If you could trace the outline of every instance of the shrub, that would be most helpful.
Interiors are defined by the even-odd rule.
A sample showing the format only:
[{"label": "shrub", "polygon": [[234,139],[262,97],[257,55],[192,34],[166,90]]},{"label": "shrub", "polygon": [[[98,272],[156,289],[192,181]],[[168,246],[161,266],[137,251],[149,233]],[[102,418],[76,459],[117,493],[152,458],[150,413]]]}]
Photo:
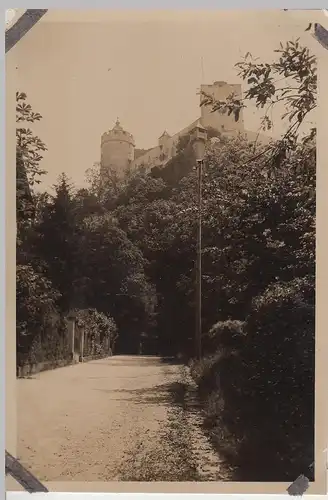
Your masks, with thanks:
[{"label": "shrub", "polygon": [[62,337],[62,331],[60,328],[60,317],[55,305],[59,295],[57,291],[53,289],[51,282],[42,275],[36,272],[31,265],[17,265],[16,274],[16,332],[17,354],[17,364],[20,366],[25,363],[35,363],[45,360],[45,351],[49,351],[47,344],[51,338],[57,338],[56,342],[58,343]]},{"label": "shrub", "polygon": [[85,355],[105,355],[113,351],[118,334],[116,325],[112,317],[100,312],[95,309],[86,309],[77,311],[76,320],[76,324],[77,328],[83,328],[85,333],[85,340],[84,351]]},{"label": "shrub", "polygon": [[220,321],[214,324],[209,331],[207,337],[209,345],[209,349],[215,347],[216,350],[219,347],[227,349],[237,349],[241,347],[246,336],[245,332],[246,322],[238,320],[227,320],[225,321]]},{"label": "shrub", "polygon": [[199,387],[205,385],[209,381],[211,374],[213,368],[220,357],[220,354],[216,353],[216,354],[209,355],[198,360],[192,359],[189,364],[190,368],[191,374],[193,378]]},{"label": "shrub", "polygon": [[[191,373],[198,385],[205,402],[204,407],[205,415],[204,422],[217,449],[235,469],[235,480],[289,481],[301,472],[313,479],[313,471],[308,467],[314,460],[314,322],[314,283],[308,276],[285,282],[278,282],[267,287],[263,293],[254,298],[251,310],[246,322],[232,321],[216,323],[209,332],[216,340],[218,345],[225,344],[216,353],[191,364]],[[224,337],[230,333],[230,338]]]},{"label": "shrub", "polygon": [[248,328],[249,334],[243,352],[244,392],[251,399],[250,417],[248,421],[248,437],[240,452],[246,457],[252,450],[258,450],[258,459],[264,459],[263,450],[265,449],[267,465],[271,461],[273,477],[288,480],[301,472],[310,477],[314,474],[307,468],[314,460],[314,391],[315,345],[314,317],[315,305],[314,279],[307,278],[297,278],[288,282],[279,282],[270,286],[253,301],[253,308],[248,320]]},{"label": "shrub", "polygon": [[65,319],[58,314],[54,314],[48,321],[48,324],[42,327],[39,333],[34,337],[31,344],[27,361],[32,364],[47,361],[54,361],[68,359],[70,353],[69,349],[67,331],[67,327]]}]

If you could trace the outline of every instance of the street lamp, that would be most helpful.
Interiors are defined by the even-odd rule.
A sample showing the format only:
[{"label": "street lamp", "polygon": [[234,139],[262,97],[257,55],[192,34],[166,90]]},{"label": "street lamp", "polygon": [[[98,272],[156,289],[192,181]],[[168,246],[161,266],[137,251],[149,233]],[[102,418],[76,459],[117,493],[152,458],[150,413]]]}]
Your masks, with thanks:
[{"label": "street lamp", "polygon": [[201,357],[201,345],[202,323],[201,309],[202,279],[202,258],[201,260],[202,245],[202,174],[207,136],[207,130],[204,128],[199,121],[192,133],[193,146],[196,158],[196,164],[198,175],[197,191],[198,213],[197,240],[196,276],[195,286],[196,284],[196,294],[195,341],[196,355],[199,360]]}]

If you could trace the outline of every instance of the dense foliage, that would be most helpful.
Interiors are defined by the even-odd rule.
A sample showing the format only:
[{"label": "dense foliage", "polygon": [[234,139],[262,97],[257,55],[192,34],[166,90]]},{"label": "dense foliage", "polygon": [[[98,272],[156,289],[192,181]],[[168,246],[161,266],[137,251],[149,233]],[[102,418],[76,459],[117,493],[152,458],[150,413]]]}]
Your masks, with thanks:
[{"label": "dense foliage", "polygon": [[216,322],[204,339],[206,359],[192,368],[204,396],[210,396],[207,421],[217,446],[238,469],[238,479],[288,480],[300,469],[309,476],[308,467],[313,460],[314,396],[315,237],[315,146],[300,146],[283,164],[270,182],[267,178],[266,167],[259,176],[258,167],[244,167],[245,184],[239,175],[238,196],[228,170],[223,168],[221,178],[228,189],[220,192],[225,196],[218,213],[208,207],[216,222],[220,216],[219,233],[221,237],[220,245],[214,234],[204,251],[204,281],[205,311],[209,302],[217,306]]},{"label": "dense foliage", "polygon": [[84,337],[83,356],[106,355],[110,354],[114,348],[117,335],[117,327],[113,319],[94,309],[89,309],[85,310],[76,310],[76,327],[83,330],[85,334]]},{"label": "dense foliage", "polygon": [[[82,224],[84,220],[84,207],[81,203],[81,197],[72,193],[72,188],[65,174],[61,175],[54,189],[54,195],[33,192],[35,184],[40,182],[40,176],[45,173],[39,166],[42,157],[41,153],[46,151],[46,145],[28,129],[22,127],[25,121],[31,123],[41,119],[41,115],[33,112],[31,106],[26,103],[26,94],[17,93],[16,120],[18,124],[16,139],[16,182],[17,238],[16,293],[16,309],[17,325],[16,329],[17,365],[21,366],[26,363],[67,359],[70,355],[67,328],[68,314],[75,309],[79,310],[78,318],[80,322],[83,315],[83,307],[90,307],[82,296],[87,278],[80,270],[85,261],[85,247],[81,243],[88,233],[82,230]],[[114,345],[117,334],[117,327],[110,313],[108,304],[104,311],[90,310],[87,316],[86,330],[91,343],[86,347],[91,355],[102,351],[107,355],[109,347]],[[88,207],[86,212],[89,216],[93,209]]]},{"label": "dense foliage", "polygon": [[[191,361],[191,370],[204,401],[205,423],[215,444],[232,468],[234,478],[242,480],[292,481],[302,472],[310,478],[314,451],[315,192],[316,172],[315,130],[308,130],[302,139],[299,134],[304,119],[316,105],[316,68],[314,58],[296,42],[280,48],[278,62],[258,64],[249,55],[239,68],[249,87],[242,101],[231,96],[225,103],[216,103],[205,95],[203,105],[211,105],[214,112],[235,113],[236,119],[248,100],[254,100],[259,107],[271,106],[284,98],[290,126],[282,139],[267,146],[250,143],[243,137],[227,138],[210,131],[203,172],[202,243],[202,294],[203,360]],[[19,194],[19,199],[33,200],[33,212],[26,211],[24,223],[19,225],[17,287],[18,349],[28,350],[35,335],[41,335],[54,311],[61,317],[73,309],[78,311],[78,322],[88,330],[95,349],[107,339],[116,352],[173,355],[182,354],[191,360],[194,354],[196,230],[197,226],[197,178],[189,136],[180,141],[177,156],[161,169],[129,171],[123,178],[113,174],[101,182],[97,168],[90,169],[87,188],[76,190],[64,174],[60,177],[52,195],[37,196],[31,191]],[[36,170],[20,144],[17,158],[31,175]],[[286,85],[277,88],[275,77],[288,79]],[[271,126],[266,110],[263,125]],[[37,139],[34,146],[44,148]]]},{"label": "dense foliage", "polygon": [[[271,128],[269,110],[278,102],[284,102],[286,112],[283,117],[289,124],[283,137],[266,147],[254,152],[253,157],[229,163],[228,169],[223,170],[224,188],[235,185],[234,199],[230,198],[229,218],[226,222],[222,204],[220,208],[220,233],[223,237],[214,254],[220,264],[216,278],[224,291],[220,296],[235,308],[229,312],[229,305],[223,305],[219,319],[209,331],[207,356],[200,362],[192,363],[192,371],[207,402],[207,425],[216,445],[234,468],[234,477],[240,480],[288,481],[301,472],[313,479],[314,441],[315,292],[315,180],[316,176],[315,127],[300,134],[306,118],[315,108],[317,79],[315,58],[296,41],[280,47],[277,51],[279,59],[272,63],[257,63],[249,53],[238,66],[242,77],[249,85],[242,99],[231,96],[224,102],[216,102],[209,96],[204,95],[203,105],[211,105],[213,112],[234,113],[237,121],[241,110],[252,99],[259,108],[265,108],[262,124],[263,128]],[[235,176],[234,162],[242,167],[242,175]]]}]

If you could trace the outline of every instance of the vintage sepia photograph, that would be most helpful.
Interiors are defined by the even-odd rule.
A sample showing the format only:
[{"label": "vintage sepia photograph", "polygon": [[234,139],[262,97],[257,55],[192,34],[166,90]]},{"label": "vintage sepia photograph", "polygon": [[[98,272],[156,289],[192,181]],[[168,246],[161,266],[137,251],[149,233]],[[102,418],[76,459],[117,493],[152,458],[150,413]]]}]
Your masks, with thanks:
[{"label": "vintage sepia photograph", "polygon": [[71,11],[50,9],[6,55],[14,73],[16,108],[16,369],[17,385],[17,459],[41,481],[122,482],[292,482],[301,474],[315,481],[315,357],[317,56],[310,11],[269,10]]}]

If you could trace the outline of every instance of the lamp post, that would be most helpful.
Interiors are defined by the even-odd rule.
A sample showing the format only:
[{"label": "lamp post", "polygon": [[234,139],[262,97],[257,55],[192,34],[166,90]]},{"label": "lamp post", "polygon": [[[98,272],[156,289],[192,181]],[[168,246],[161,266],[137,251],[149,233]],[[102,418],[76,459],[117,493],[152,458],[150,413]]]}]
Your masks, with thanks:
[{"label": "lamp post", "polygon": [[196,269],[196,278],[195,282],[196,294],[196,304],[195,327],[195,345],[196,357],[200,360],[202,351],[201,348],[202,320],[202,300],[201,302],[202,294],[202,225],[202,178],[205,148],[207,137],[207,130],[198,122],[192,134],[193,145],[196,158],[196,165],[198,177],[197,188],[198,221],[197,228],[197,246]]}]

